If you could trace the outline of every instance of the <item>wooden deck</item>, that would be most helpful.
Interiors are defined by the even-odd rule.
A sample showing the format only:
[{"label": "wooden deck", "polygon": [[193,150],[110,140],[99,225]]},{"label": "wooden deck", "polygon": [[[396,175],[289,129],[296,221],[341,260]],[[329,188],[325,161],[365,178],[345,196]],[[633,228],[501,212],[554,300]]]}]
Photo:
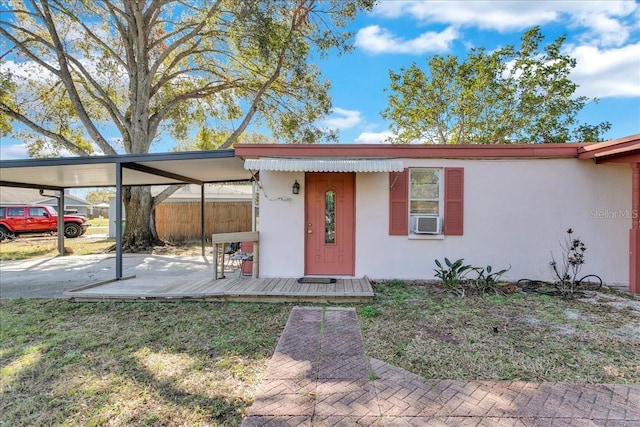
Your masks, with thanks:
[{"label": "wooden deck", "polygon": [[64,295],[74,301],[94,302],[105,301],[173,301],[184,300],[207,301],[279,302],[351,303],[368,302],[374,298],[374,292],[368,279],[339,279],[334,284],[310,283],[299,283],[293,278],[257,278],[243,277],[216,280],[208,279],[195,279],[166,282],[168,281],[133,278],[88,286],[68,291]]}]

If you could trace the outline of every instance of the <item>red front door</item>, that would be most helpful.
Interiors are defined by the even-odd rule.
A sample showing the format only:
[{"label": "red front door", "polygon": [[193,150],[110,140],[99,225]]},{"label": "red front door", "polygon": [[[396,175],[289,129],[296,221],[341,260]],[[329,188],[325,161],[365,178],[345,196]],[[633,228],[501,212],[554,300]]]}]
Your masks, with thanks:
[{"label": "red front door", "polygon": [[305,248],[305,275],[355,275],[355,269],[355,202],[355,175],[351,173],[307,173],[305,188],[306,241]]}]

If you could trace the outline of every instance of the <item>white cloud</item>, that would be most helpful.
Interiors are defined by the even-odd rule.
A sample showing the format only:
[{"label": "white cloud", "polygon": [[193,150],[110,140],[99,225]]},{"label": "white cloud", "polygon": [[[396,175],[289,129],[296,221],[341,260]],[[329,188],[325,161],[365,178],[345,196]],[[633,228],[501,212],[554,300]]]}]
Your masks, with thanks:
[{"label": "white cloud", "polygon": [[385,131],[381,132],[363,132],[356,138],[354,142],[360,144],[382,144],[389,143],[388,139],[396,136],[390,131]]},{"label": "white cloud", "polygon": [[54,76],[44,67],[33,61],[27,60],[29,61],[18,62],[11,60],[7,60],[0,64],[0,71],[4,73],[11,73],[14,78],[14,82],[18,83],[18,84],[27,80],[35,80],[43,82],[47,81],[51,81]]},{"label": "white cloud", "polygon": [[447,28],[441,32],[435,32],[431,31],[423,33],[419,37],[408,40],[395,36],[389,31],[376,25],[373,25],[360,29],[356,35],[355,45],[366,51],[377,54],[382,53],[399,53],[420,55],[429,52],[444,52],[449,50],[452,41],[458,38],[458,31],[452,27]]},{"label": "white cloud", "polygon": [[551,23],[561,23],[571,27],[584,28],[587,32],[583,35],[593,42],[605,46],[615,46],[625,42],[629,36],[630,28],[637,27],[637,18],[640,5],[632,1],[448,1],[444,2],[404,1],[387,1],[378,3],[373,12],[380,16],[393,19],[408,16],[424,24],[437,23],[459,26],[476,27],[503,32],[522,30],[537,25],[543,25]]},{"label": "white cloud", "polygon": [[576,22],[586,27],[590,28],[590,31],[581,37],[584,41],[591,42],[604,46],[619,46],[625,43],[628,39],[631,31],[619,21],[612,18],[603,13],[596,13],[594,14],[581,14],[576,17]]},{"label": "white cloud", "polygon": [[29,158],[27,152],[27,148],[26,144],[14,144],[12,145],[0,145],[0,159],[5,160],[25,159]]},{"label": "white cloud", "polygon": [[[0,145],[0,160],[32,159],[31,158],[28,153],[27,145],[23,143],[16,143],[14,144],[8,144]],[[66,149],[62,149],[55,157],[74,157],[77,156]],[[39,154],[44,157],[50,156],[52,152],[49,148],[45,148]],[[102,155],[101,151],[95,155]]]},{"label": "white cloud", "polygon": [[480,1],[448,1],[444,2],[404,1],[379,2],[373,12],[388,18],[397,18],[408,15],[424,23],[443,23],[464,26],[477,26],[481,28],[503,31],[526,28],[538,24],[548,23],[557,19],[557,12],[547,7],[538,7],[530,5],[538,2]]},{"label": "white cloud", "polygon": [[333,113],[339,116],[329,118],[323,121],[324,125],[332,129],[336,129],[341,130],[351,128],[359,124],[362,120],[362,112],[355,110],[349,110],[341,108],[334,108]]},{"label": "white cloud", "polygon": [[602,50],[594,46],[581,46],[573,47],[569,54],[576,59],[577,65],[572,72],[571,80],[580,85],[576,92],[579,95],[601,98],[618,96],[623,97],[629,97],[640,96],[640,42],[622,47]]}]

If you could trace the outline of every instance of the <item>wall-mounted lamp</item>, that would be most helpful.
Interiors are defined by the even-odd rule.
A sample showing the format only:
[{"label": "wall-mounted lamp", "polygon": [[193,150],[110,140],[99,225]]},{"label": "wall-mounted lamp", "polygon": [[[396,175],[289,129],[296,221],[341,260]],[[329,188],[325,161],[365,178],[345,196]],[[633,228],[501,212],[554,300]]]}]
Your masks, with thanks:
[{"label": "wall-mounted lamp", "polygon": [[300,190],[300,185],[296,179],[292,187],[292,191],[294,195],[298,195]]}]

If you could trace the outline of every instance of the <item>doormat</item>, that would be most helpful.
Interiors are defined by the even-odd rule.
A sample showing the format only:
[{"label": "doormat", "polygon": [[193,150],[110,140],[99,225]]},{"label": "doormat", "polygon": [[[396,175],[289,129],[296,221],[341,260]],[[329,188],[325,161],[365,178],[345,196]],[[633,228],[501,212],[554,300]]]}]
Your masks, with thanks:
[{"label": "doormat", "polygon": [[325,284],[329,284],[336,283],[337,279],[333,278],[321,277],[302,277],[297,280],[298,283],[312,283]]}]

